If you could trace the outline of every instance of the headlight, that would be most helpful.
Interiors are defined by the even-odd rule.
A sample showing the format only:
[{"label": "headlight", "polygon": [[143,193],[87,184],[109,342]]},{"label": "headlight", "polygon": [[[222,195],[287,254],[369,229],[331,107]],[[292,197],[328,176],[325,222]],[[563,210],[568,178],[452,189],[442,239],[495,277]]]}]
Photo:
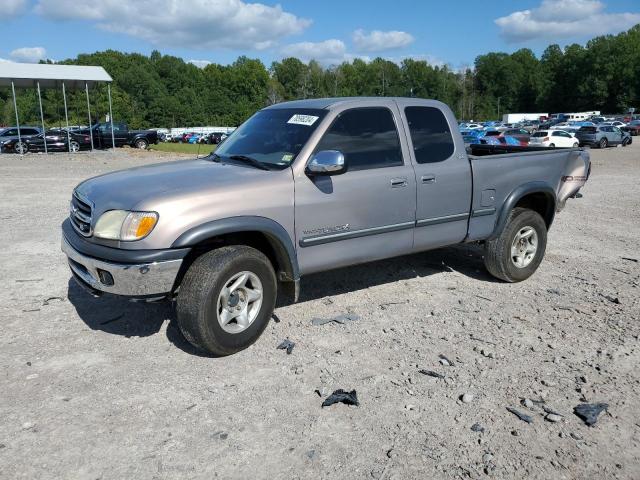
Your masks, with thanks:
[{"label": "headlight", "polygon": [[139,240],[149,235],[155,226],[158,220],[158,214],[154,212],[132,212],[121,210],[111,210],[102,214],[98,220],[94,229],[94,235],[99,238],[110,239],[125,241],[132,241]]}]

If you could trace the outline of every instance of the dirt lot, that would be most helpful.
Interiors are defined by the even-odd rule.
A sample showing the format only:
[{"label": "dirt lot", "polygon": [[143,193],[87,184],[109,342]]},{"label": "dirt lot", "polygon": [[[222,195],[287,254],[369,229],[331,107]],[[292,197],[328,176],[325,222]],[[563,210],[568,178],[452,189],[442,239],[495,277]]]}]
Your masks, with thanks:
[{"label": "dirt lot", "polygon": [[[0,478],[140,479],[155,478],[333,478],[368,479],[445,478],[640,479],[640,350],[638,341],[640,310],[640,141],[627,148],[592,151],[593,173],[581,200],[572,200],[551,229],[546,259],[534,277],[518,285],[497,283],[483,269],[479,247],[460,246],[304,278],[300,303],[281,307],[260,340],[251,349],[223,359],[198,355],[179,334],[171,307],[165,304],[137,304],[114,298],[92,299],[72,282],[61,250],[59,225],[66,216],[71,190],[82,179],[108,171],[175,158],[157,153],[122,150],[114,154],[0,156],[0,274],[5,285],[0,294],[0,318],[4,332],[0,339]],[[361,406],[334,405],[323,409],[316,389],[329,393],[337,388],[356,389]],[[584,401],[610,404],[592,428],[573,415],[573,407]],[[311,326],[312,317],[356,313],[361,319],[344,325]],[[286,337],[297,343],[291,355],[275,348]],[[557,423],[545,420],[543,405],[563,415]],[[530,425],[505,409],[510,406],[533,417]],[[421,368],[444,374],[443,380],[418,373]],[[474,396],[467,404],[458,398],[467,392]],[[520,404],[524,397],[534,402],[531,409]],[[444,355],[453,365],[441,365],[439,355]]]}]

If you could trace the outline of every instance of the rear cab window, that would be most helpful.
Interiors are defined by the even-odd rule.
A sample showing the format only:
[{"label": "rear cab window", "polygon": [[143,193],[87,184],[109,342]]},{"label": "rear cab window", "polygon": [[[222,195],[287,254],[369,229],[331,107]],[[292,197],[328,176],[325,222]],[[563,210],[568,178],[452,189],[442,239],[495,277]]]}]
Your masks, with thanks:
[{"label": "rear cab window", "polygon": [[398,132],[391,110],[385,107],[365,107],[350,109],[340,113],[333,122],[318,144],[315,151],[330,150],[338,150],[344,155],[348,171],[354,171],[377,168],[400,166],[404,164]]},{"label": "rear cab window", "polygon": [[427,163],[441,162],[450,158],[454,151],[454,141],[447,121],[444,115],[440,109],[434,107],[418,106],[405,107],[405,114],[408,124],[416,162],[420,164]]}]

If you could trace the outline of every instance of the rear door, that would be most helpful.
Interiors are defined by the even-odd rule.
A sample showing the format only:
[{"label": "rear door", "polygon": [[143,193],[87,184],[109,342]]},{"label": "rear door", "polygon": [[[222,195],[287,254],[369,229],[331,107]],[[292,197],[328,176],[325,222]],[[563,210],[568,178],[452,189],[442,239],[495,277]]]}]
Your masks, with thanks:
[{"label": "rear door", "polygon": [[445,114],[441,103],[408,99],[397,100],[405,126],[411,159],[414,165],[417,186],[416,227],[414,238],[414,250],[419,251],[460,242],[466,237],[471,201],[472,186],[471,169],[465,149],[459,135],[453,135],[456,126],[455,119],[449,111]]},{"label": "rear door", "polygon": [[357,108],[337,107],[323,120],[330,126],[320,126],[317,133],[324,133],[313,149],[313,153],[324,150],[337,150],[343,153],[348,170],[343,174],[331,176],[309,176],[304,173],[304,164],[295,170],[295,226],[300,269],[302,274],[409,253],[412,247],[415,218],[416,188],[414,175],[405,142],[401,142],[400,120],[396,106],[391,100],[374,101],[359,101]]}]

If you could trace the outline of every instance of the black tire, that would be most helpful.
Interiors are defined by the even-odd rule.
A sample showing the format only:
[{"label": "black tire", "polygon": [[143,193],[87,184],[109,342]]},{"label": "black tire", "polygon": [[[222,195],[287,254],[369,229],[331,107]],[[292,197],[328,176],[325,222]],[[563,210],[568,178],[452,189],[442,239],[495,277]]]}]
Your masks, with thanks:
[{"label": "black tire", "polygon": [[[193,345],[211,354],[218,356],[230,355],[248,347],[256,341],[268,324],[274,310],[277,293],[277,284],[276,277],[272,264],[263,253],[251,247],[239,245],[222,247],[199,256],[188,269],[182,281],[177,299],[177,316],[178,324],[185,338]],[[230,333],[224,330],[218,320],[218,298],[227,281],[237,274],[245,271],[251,272],[258,277],[262,285],[262,303],[255,319],[246,329],[238,333]]]},{"label": "black tire", "polygon": [[606,148],[608,145],[608,141],[606,137],[602,137],[598,145],[600,149]]},{"label": "black tire", "polygon": [[27,143],[23,142],[16,142],[15,146],[14,144],[14,149],[15,153],[21,154],[25,154],[28,153],[29,149],[29,145]]},{"label": "black tire", "polygon": [[147,149],[149,144],[147,140],[140,138],[142,139],[137,139],[134,144],[136,148],[141,149]]},{"label": "black tire", "polygon": [[[530,277],[536,270],[542,261],[546,249],[547,235],[546,223],[538,213],[532,210],[518,207],[513,209],[503,230],[498,237],[485,243],[485,253],[484,260],[487,270],[495,277],[510,283],[522,281]],[[511,249],[517,234],[527,227],[532,227],[537,235],[537,249],[530,263],[523,267],[516,266],[511,256]]]},{"label": "black tire", "polygon": [[549,148],[555,148],[555,144],[551,143],[550,145],[549,143]]},{"label": "black tire", "polygon": [[577,142],[576,141],[573,145],[573,148],[577,148],[579,147],[579,143]]},{"label": "black tire", "polygon": [[630,138],[625,137],[622,142],[622,146],[624,147],[628,146],[631,142],[630,143]]}]

